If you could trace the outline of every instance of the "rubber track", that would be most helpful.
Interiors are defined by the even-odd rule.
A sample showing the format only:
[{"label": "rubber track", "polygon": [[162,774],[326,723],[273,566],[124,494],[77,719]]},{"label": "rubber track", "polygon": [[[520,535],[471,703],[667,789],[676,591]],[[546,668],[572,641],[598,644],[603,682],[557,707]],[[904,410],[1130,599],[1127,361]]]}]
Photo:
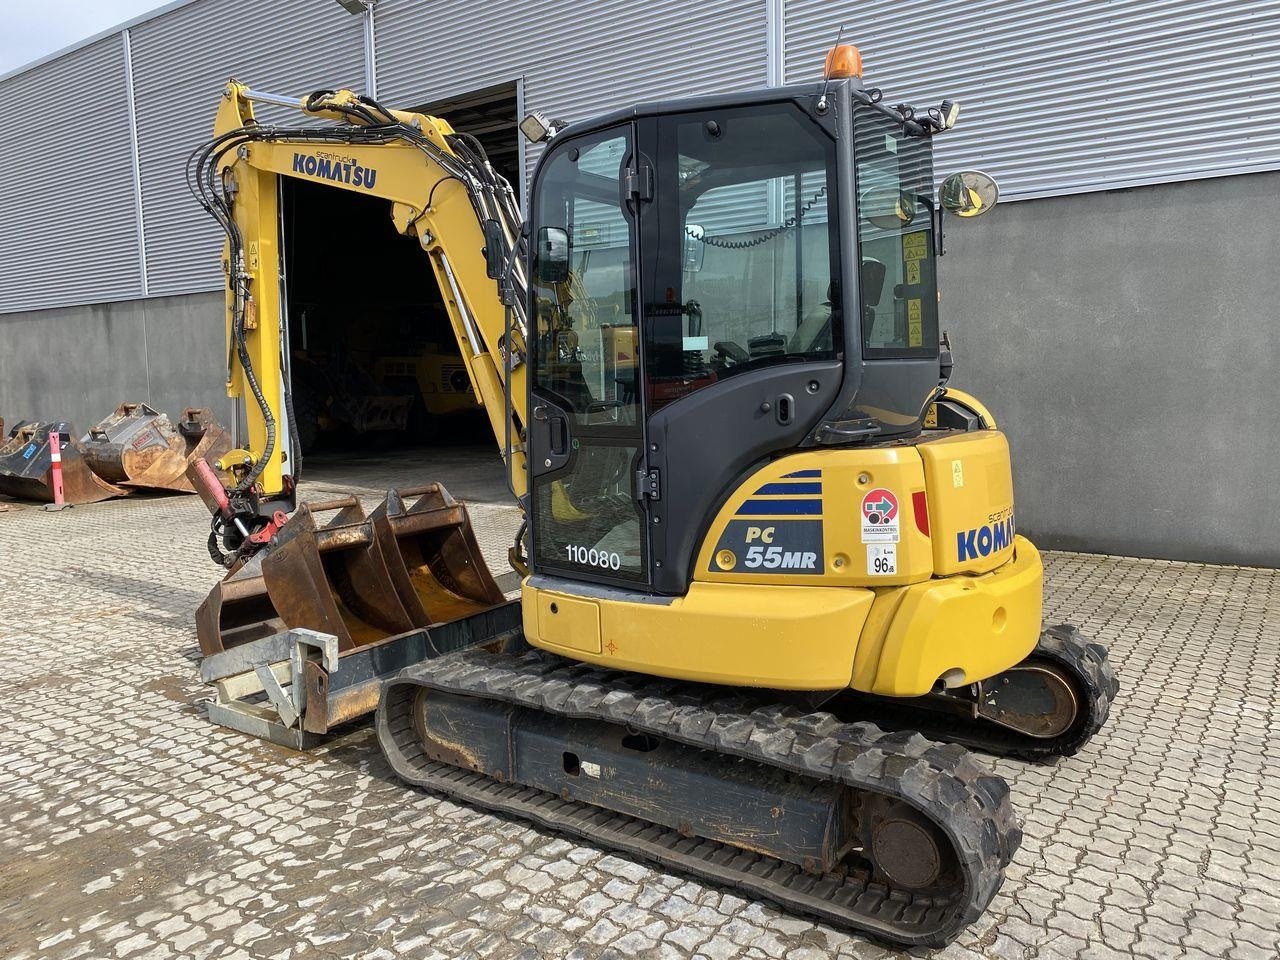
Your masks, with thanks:
[{"label": "rubber track", "polygon": [[1089,640],[1073,625],[1062,624],[1044,628],[1030,659],[1047,660],[1064,669],[1073,677],[1084,706],[1082,718],[1063,736],[1045,740],[1023,735],[980,718],[961,717],[910,705],[911,701],[896,701],[883,698],[850,701],[850,709],[833,708],[846,720],[869,717],[893,729],[912,729],[928,737],[991,754],[1035,761],[1074,755],[1105,725],[1120,684],[1105,646]]},{"label": "rubber track", "polygon": [[[407,668],[384,685],[375,723],[380,744],[396,774],[413,784],[580,837],[785,907],[898,944],[938,946],[949,942],[982,914],[1003,881],[1004,869],[1023,838],[1004,782],[959,746],[932,742],[914,733],[886,733],[869,723],[844,723],[827,713],[805,713],[787,705],[765,704],[713,688],[605,670],[535,651],[515,656],[471,648]],[[666,827],[425,758],[411,716],[417,692],[423,687],[460,695],[476,696],[576,718],[598,719],[707,750],[742,757],[809,777],[904,800],[928,816],[953,843],[962,876],[952,896],[924,895],[891,888],[860,867],[843,874],[817,875],[777,859],[699,838],[688,838]]]}]

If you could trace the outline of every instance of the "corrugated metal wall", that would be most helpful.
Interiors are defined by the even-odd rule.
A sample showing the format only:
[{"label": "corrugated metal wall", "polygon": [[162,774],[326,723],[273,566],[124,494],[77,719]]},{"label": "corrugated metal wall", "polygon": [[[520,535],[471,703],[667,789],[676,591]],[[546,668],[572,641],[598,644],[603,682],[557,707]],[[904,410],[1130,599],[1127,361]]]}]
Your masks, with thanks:
[{"label": "corrugated metal wall", "polygon": [[978,4],[969,0],[788,0],[785,7],[785,75],[789,81],[814,78],[842,20],[846,38],[862,49],[867,84],[883,88],[887,101],[929,106],[950,95],[964,102],[959,127],[937,141],[938,173],[975,165],[998,177],[1004,200],[1073,193],[1278,168],[1280,155],[1280,3],[1237,0],[1058,0],[993,0]]},{"label": "corrugated metal wall", "polygon": [[[618,0],[606,4],[567,0],[507,0],[501,3],[461,4],[447,0],[379,0],[375,11],[379,97],[389,103],[417,104],[524,77],[524,107],[561,120],[582,119],[645,99],[763,86],[766,82],[766,7],[763,0]],[[525,152],[529,171],[539,151]]]},{"label": "corrugated metal wall", "polygon": [[150,296],[167,295],[219,288],[222,283],[217,254],[223,236],[187,191],[184,174],[186,160],[193,149],[210,137],[218,98],[228,78],[233,76],[263,90],[294,95],[331,85],[362,87],[364,75],[363,18],[348,14],[332,0],[200,0],[132,28],[131,32]]},{"label": "corrugated metal wall", "polygon": [[[391,104],[416,105],[523,78],[525,106],[565,120],[581,118],[643,99],[759,86],[769,78],[769,10],[781,10],[782,77],[789,82],[815,78],[841,21],[864,53],[868,82],[884,88],[888,99],[926,105],[951,94],[965,103],[959,129],[938,140],[938,171],[978,165],[999,177],[1007,200],[1280,168],[1280,3],[1239,0],[985,0],[615,0],[488,0],[378,0],[376,10],[379,95]],[[208,135],[218,93],[229,74],[291,95],[323,85],[363,85],[363,17],[348,14],[332,0],[192,0],[130,28],[149,295],[166,295],[218,288],[217,232],[186,192],[182,171],[189,151]],[[14,122],[0,130],[0,168],[10,172],[0,197],[0,313],[142,296],[123,39],[116,33],[0,82],[5,102],[34,103],[53,115],[75,115],[94,103],[93,135],[35,140]]]},{"label": "corrugated metal wall", "polygon": [[[6,104],[6,116],[0,141],[0,313],[141,295],[141,284],[123,44],[118,34],[74,51],[31,71],[0,81],[0,100]],[[42,125],[45,132],[32,133],[33,125]]]}]

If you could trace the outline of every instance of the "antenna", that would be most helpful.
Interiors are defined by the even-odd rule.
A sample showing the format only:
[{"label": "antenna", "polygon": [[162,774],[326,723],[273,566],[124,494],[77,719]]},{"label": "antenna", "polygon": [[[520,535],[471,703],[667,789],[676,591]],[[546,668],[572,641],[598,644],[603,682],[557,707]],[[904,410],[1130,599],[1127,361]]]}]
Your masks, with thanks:
[{"label": "antenna", "polygon": [[[827,91],[830,80],[828,73],[824,67],[824,81],[817,107],[819,112],[825,112],[828,106],[827,95]],[[838,47],[842,38],[845,24],[841,23],[837,35],[836,41],[833,47]]]}]

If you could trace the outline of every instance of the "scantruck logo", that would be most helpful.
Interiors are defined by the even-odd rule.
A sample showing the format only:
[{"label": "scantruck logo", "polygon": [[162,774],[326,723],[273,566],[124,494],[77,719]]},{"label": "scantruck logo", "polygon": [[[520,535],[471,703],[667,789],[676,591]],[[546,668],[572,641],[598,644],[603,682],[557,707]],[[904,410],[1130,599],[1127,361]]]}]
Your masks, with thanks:
[{"label": "scantruck logo", "polygon": [[373,189],[377,176],[376,169],[359,164],[354,159],[326,154],[310,155],[295,152],[292,165],[293,172],[367,189]]}]

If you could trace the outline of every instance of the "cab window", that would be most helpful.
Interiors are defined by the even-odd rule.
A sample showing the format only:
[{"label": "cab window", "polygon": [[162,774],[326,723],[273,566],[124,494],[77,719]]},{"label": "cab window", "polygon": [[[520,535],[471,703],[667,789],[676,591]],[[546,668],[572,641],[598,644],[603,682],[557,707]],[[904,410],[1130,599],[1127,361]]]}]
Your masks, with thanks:
[{"label": "cab window", "polygon": [[833,358],[841,341],[835,230],[835,146],[828,134],[800,109],[773,104],[664,118],[658,120],[657,231],[646,252],[644,319],[647,388],[650,413],[692,392],[745,371],[779,363]]},{"label": "cab window", "polygon": [[861,108],[855,115],[855,165],[857,188],[857,226],[859,242],[863,353],[868,359],[932,356],[938,353],[937,294],[932,216],[932,167],[929,141],[904,135],[900,124],[870,108]]}]

